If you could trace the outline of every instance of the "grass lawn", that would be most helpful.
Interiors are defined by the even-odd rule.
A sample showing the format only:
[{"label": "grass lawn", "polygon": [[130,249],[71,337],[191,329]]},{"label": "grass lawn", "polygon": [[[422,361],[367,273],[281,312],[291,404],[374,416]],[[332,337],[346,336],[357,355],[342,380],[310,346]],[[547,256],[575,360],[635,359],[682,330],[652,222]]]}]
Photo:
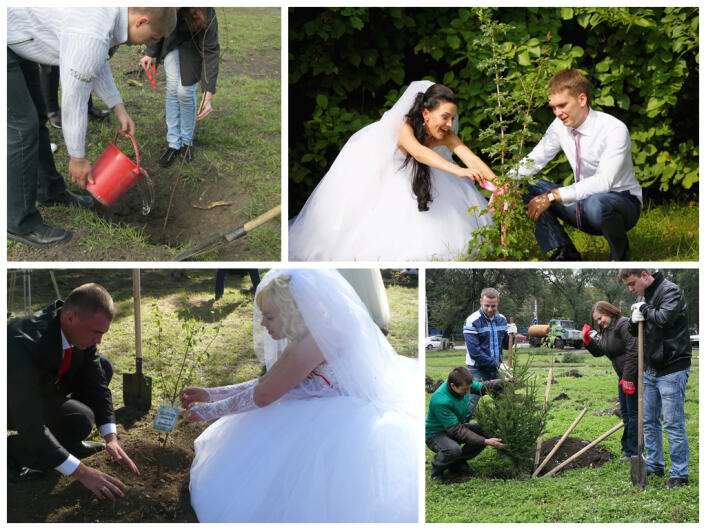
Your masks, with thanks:
[{"label": "grass lawn", "polygon": [[[46,222],[73,231],[71,242],[41,250],[11,242],[7,243],[8,261],[169,261],[182,250],[216,232],[227,233],[281,203],[281,10],[277,8],[218,8],[217,12],[221,53],[217,86],[212,102],[213,113],[197,124],[194,142],[195,158],[191,164],[185,164],[178,180],[180,160],[168,168],[161,168],[157,162],[167,146],[165,114],[165,74],[160,64],[155,77],[157,89],[143,76],[138,60],[144,55],[144,46],[121,46],[110,60],[111,70],[128,112],[136,125],[135,137],[139,147],[141,164],[154,183],[155,199],[151,214],[140,215],[141,198],[135,186],[108,208],[99,204],[92,210],[64,207],[40,208]],[[197,259],[244,261],[254,260],[273,261],[281,258],[281,221],[279,217],[252,231],[245,237]],[[94,162],[114,138],[118,123],[112,115],[103,121],[89,120],[86,138],[86,157]],[[72,191],[80,191],[69,179],[68,159],[61,131],[50,129],[51,141],[59,145],[54,161]],[[119,137],[116,146],[134,160],[134,150],[129,140]],[[96,105],[105,108],[99,98],[95,97]],[[201,101],[201,89],[196,96]]]},{"label": "grass lawn", "polygon": [[[614,461],[596,469],[588,468],[564,472],[544,478],[512,480],[473,478],[464,483],[440,484],[430,480],[430,463],[433,453],[426,448],[426,522],[521,522],[525,523],[654,522],[699,522],[699,482],[698,411],[699,361],[694,358],[687,388],[686,408],[687,426],[690,447],[689,484],[685,487],[668,490],[663,488],[666,479],[650,478],[644,491],[638,490],[631,485],[629,464],[620,464],[618,460],[621,455],[620,430],[599,444],[617,456]],[[621,421],[613,414],[595,415],[617,403],[617,379],[609,360],[605,357],[595,358],[587,353],[576,353],[577,362],[561,363],[563,355],[554,350],[534,348],[516,350],[521,363],[530,354],[533,371],[537,373],[542,385],[542,398],[549,367],[553,366],[553,380],[549,399],[552,404],[544,436],[544,440],[562,435],[584,407],[589,410],[570,436],[592,441]],[[445,379],[452,367],[465,364],[465,349],[437,352],[428,352],[426,356],[426,374],[434,379]],[[495,450],[488,448],[471,462],[478,474],[489,474],[495,467],[508,465]],[[571,369],[576,369],[583,377],[560,377]],[[568,395],[569,399],[551,402],[561,392]],[[665,458],[667,470],[670,464],[665,436]]]}]

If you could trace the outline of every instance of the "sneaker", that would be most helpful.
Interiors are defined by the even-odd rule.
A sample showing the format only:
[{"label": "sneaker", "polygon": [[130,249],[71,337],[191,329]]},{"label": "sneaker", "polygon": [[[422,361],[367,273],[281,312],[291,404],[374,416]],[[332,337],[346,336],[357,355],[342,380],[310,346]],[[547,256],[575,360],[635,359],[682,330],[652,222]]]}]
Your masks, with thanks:
[{"label": "sneaker", "polygon": [[179,153],[179,149],[175,149],[171,147],[168,147],[159,160],[159,165],[164,168],[171,166],[174,161],[177,157]]},{"label": "sneaker", "polygon": [[432,467],[431,476],[431,480],[437,482],[442,482],[443,480],[443,469],[439,469]]},{"label": "sneaker", "polygon": [[649,477],[650,475],[654,475],[660,477],[664,477],[664,471],[662,470],[658,470],[656,471],[648,471],[646,472],[646,476]]},{"label": "sneaker", "polygon": [[620,463],[625,463],[630,461],[631,460],[631,456],[626,455],[620,458]]},{"label": "sneaker", "polygon": [[31,232],[24,234],[15,234],[7,231],[7,239],[13,241],[24,243],[36,248],[41,248],[50,246],[61,243],[68,242],[72,236],[72,232],[45,224],[41,224]]},{"label": "sneaker", "polygon": [[684,486],[688,484],[688,477],[671,477],[664,486],[666,489],[670,489]]},{"label": "sneaker", "polygon": [[572,242],[568,244],[563,246],[556,249],[554,253],[550,256],[549,261],[581,261],[582,259],[580,254]]}]

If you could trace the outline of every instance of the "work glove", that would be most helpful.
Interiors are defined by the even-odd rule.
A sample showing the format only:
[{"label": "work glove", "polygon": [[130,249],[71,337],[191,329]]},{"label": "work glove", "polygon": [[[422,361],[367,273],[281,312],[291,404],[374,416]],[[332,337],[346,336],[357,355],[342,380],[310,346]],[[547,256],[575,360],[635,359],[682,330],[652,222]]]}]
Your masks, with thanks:
[{"label": "work glove", "polygon": [[633,323],[644,322],[645,320],[644,316],[641,310],[641,306],[645,305],[645,302],[636,302],[631,307],[632,311],[632,315],[631,319]]},{"label": "work glove", "polygon": [[627,381],[626,381],[622,379],[618,382],[622,387],[623,392],[628,395],[631,395],[635,393],[635,386],[633,382]]},{"label": "work glove", "polygon": [[589,324],[584,324],[582,330],[582,337],[584,344],[588,345],[592,340],[591,336],[590,335],[591,328]]},{"label": "work glove", "polygon": [[510,334],[517,334],[517,328],[516,324],[512,323],[509,323],[507,326],[507,333]]}]

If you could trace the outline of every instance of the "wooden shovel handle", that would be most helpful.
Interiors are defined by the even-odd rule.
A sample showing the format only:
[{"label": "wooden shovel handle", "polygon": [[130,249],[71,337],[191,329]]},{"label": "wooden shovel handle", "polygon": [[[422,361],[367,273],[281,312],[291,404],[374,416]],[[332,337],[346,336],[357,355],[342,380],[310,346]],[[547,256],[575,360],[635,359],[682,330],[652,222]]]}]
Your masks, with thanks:
[{"label": "wooden shovel handle", "polygon": [[[547,384],[545,392],[544,406],[545,410],[548,402],[548,398],[550,393],[551,383],[553,375],[553,367],[550,367],[549,370]],[[535,455],[534,463],[534,467],[537,468],[539,461],[543,436],[543,430],[538,437],[536,450]]]},{"label": "wooden shovel handle", "polygon": [[540,472],[551,458],[558,450],[576,426],[586,413],[588,409],[585,407],[579,415],[550,452],[536,470],[532,473],[531,477],[535,479]]},{"label": "wooden shovel handle", "polygon": [[140,307],[141,303],[140,288],[140,269],[133,269],[132,273],[133,285],[134,312],[135,336],[136,358],[140,363],[142,358],[141,343],[141,314]]}]

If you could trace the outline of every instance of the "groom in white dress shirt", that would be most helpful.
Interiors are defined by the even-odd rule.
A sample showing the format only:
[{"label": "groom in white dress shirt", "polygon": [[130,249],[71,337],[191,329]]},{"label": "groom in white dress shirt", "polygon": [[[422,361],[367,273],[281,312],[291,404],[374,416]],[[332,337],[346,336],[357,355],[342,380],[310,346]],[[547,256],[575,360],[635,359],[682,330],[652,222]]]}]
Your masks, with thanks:
[{"label": "groom in white dress shirt", "polygon": [[556,117],[539,143],[520,164],[519,175],[529,176],[539,172],[561,149],[565,153],[574,174],[574,184],[561,187],[544,179],[528,186],[529,193],[524,197],[530,218],[536,222],[535,236],[543,253],[555,250],[549,259],[553,261],[581,261],[581,256],[559,222],[560,219],[584,232],[605,237],[610,248],[611,261],[626,260],[629,247],[627,233],[638,221],[642,204],[642,190],[635,177],[631,153],[631,139],[626,125],[616,118],[590,108],[590,84],[582,73],[574,69],[558,71],[548,82],[549,104]]}]

